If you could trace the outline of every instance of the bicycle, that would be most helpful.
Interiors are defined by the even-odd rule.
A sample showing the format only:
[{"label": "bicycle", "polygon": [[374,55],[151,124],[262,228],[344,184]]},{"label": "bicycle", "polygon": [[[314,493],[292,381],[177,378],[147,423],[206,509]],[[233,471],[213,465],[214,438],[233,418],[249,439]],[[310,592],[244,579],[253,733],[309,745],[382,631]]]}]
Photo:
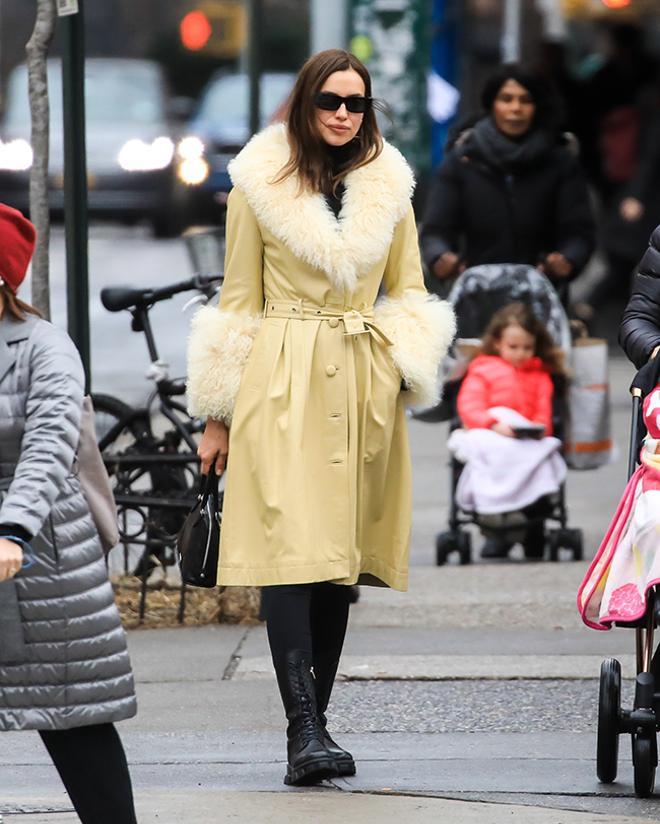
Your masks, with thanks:
[{"label": "bicycle", "polygon": [[[97,439],[107,469],[111,479],[118,512],[121,545],[124,551],[124,573],[129,574],[130,546],[135,545],[145,547],[133,572],[141,579],[140,620],[144,618],[148,577],[155,568],[174,565],[176,537],[187,512],[194,504],[200,482],[196,435],[203,430],[204,422],[189,416],[184,405],[176,399],[186,393],[185,382],[171,379],[166,365],[159,356],[149,316],[154,305],[185,291],[197,291],[199,295],[184,305],[184,310],[194,303],[207,302],[216,294],[222,282],[222,275],[195,276],[190,279],[157,289],[110,287],[101,290],[101,304],[110,312],[128,311],[132,317],[131,330],[145,335],[150,362],[147,378],[156,385],[144,406],[136,408],[109,394],[93,393]],[[179,621],[183,620],[185,605],[185,585],[181,586]]]}]

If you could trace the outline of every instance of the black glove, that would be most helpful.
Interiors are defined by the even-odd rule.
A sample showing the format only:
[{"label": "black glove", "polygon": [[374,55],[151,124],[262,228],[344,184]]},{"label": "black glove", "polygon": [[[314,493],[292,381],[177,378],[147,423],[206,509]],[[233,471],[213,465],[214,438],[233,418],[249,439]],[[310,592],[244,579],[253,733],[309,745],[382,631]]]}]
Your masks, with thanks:
[{"label": "black glove", "polygon": [[657,355],[642,366],[636,374],[630,386],[631,391],[635,388],[640,389],[644,397],[647,395],[660,383],[660,356]]}]

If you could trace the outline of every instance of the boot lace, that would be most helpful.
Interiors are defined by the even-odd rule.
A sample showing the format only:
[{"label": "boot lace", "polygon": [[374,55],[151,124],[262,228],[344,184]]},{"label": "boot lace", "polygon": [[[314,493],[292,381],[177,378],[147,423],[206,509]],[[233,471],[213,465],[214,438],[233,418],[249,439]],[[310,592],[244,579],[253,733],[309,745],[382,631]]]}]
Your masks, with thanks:
[{"label": "boot lace", "polygon": [[299,667],[292,667],[295,673],[296,682],[300,706],[300,723],[299,735],[303,746],[307,745],[310,741],[321,738],[315,702],[310,695],[307,683],[302,671]]}]

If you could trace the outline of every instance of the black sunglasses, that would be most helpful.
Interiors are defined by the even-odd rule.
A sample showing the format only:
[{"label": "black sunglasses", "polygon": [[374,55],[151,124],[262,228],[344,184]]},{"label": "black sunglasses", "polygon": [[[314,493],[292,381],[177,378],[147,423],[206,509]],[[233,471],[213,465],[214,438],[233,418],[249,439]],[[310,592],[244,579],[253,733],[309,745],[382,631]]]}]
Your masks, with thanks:
[{"label": "black sunglasses", "polygon": [[316,107],[322,110],[335,112],[344,104],[348,112],[353,113],[365,113],[369,107],[372,98],[357,95],[345,97],[329,92],[321,92],[316,95],[314,100]]}]

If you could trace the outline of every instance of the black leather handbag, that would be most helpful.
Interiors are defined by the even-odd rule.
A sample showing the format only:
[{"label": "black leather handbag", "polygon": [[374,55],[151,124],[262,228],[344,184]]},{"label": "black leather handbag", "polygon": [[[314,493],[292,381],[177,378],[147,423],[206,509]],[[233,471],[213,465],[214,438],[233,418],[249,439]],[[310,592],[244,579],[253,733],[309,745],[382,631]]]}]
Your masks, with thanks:
[{"label": "black leather handbag", "polygon": [[194,586],[210,588],[216,586],[221,522],[221,495],[218,489],[219,478],[212,468],[207,476],[203,476],[201,491],[195,504],[188,514],[177,537],[177,554],[183,582]]}]

